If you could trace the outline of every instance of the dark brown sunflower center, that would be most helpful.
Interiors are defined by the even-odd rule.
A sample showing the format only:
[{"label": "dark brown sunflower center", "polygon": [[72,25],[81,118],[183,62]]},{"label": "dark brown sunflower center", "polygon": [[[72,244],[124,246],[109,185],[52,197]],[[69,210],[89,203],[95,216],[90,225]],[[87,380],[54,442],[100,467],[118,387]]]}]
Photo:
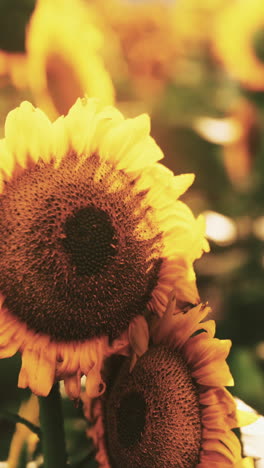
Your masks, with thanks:
[{"label": "dark brown sunflower center", "polygon": [[160,257],[162,246],[161,236],[153,219],[152,211],[145,201],[145,192],[136,191],[136,181],[122,171],[118,171],[108,162],[102,162],[97,155],[89,156],[78,170],[78,159],[75,154],[69,154],[62,162],[59,168],[55,169],[52,163],[48,164],[40,163],[7,183],[0,197],[0,292],[5,298],[5,305],[9,311],[36,332],[47,334],[57,341],[82,340],[104,335],[114,338],[126,329],[133,316],[143,312],[157,281],[161,262]]},{"label": "dark brown sunflower center", "polygon": [[104,408],[105,434],[108,453],[112,468],[126,468],[194,468],[198,462],[201,443],[201,419],[198,388],[193,381],[189,368],[180,354],[163,346],[154,346],[139,359],[133,371],[129,374],[129,362],[124,363],[114,384],[106,397]]},{"label": "dark brown sunflower center", "polygon": [[115,232],[108,214],[107,213],[92,206],[89,206],[80,210],[66,220],[64,227],[65,238],[61,240],[65,250],[69,255],[71,264],[76,267],[76,273],[81,276],[91,276],[99,272],[116,254],[117,242],[115,238]]},{"label": "dark brown sunflower center", "polygon": [[117,411],[117,428],[119,439],[123,447],[128,448],[133,445],[140,440],[145,427],[146,419],[146,403],[144,398],[142,394],[137,392],[132,392],[125,395],[123,399],[121,400],[120,405]]}]

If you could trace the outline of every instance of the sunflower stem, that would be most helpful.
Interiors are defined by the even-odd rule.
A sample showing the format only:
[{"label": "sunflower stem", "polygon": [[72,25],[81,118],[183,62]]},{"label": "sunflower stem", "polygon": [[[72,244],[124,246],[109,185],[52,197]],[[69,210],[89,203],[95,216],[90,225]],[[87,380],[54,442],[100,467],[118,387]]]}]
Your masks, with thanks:
[{"label": "sunflower stem", "polygon": [[42,438],[41,440],[44,458],[44,468],[65,468],[67,465],[67,459],[65,441],[61,399],[59,388],[59,384],[55,384],[47,397],[39,397],[40,409],[40,421],[42,434]]},{"label": "sunflower stem", "polygon": [[1,411],[0,414],[0,420],[2,419],[14,422],[23,424],[27,427],[40,438],[41,438],[41,433],[40,428],[36,425],[32,423],[26,419],[17,414],[7,411]]}]

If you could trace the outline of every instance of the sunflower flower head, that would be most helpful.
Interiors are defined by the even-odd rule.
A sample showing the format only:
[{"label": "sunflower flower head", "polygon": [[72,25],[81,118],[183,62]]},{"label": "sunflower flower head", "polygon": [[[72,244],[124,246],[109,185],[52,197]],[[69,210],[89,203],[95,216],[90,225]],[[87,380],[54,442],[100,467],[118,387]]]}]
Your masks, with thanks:
[{"label": "sunflower flower head", "polygon": [[199,1],[195,0],[179,0],[172,3],[172,11],[175,30],[177,30],[178,40],[183,53],[188,53],[192,50],[198,49],[205,46],[211,40],[212,24],[225,6],[228,3],[227,0],[203,0]]},{"label": "sunflower flower head", "polygon": [[111,79],[105,67],[101,53],[103,45],[103,37],[96,23],[93,9],[85,6],[81,0],[46,0],[16,0],[0,2],[0,75],[9,75],[14,85],[18,88],[28,88],[32,94],[33,99],[40,108],[45,111],[50,118],[54,119],[62,114],[66,114],[78,97],[89,96],[98,97],[106,104],[112,104],[114,100],[114,91]]},{"label": "sunflower flower head", "polygon": [[129,337],[127,331],[133,322],[148,309],[163,315],[170,289],[176,283],[178,301],[197,303],[199,299],[192,262],[208,247],[204,237],[204,224],[201,218],[196,219],[186,205],[177,199],[193,181],[193,175],[175,176],[158,162],[164,155],[150,136],[150,124],[147,114],[128,120],[114,107],[105,107],[98,99],[85,99],[77,101],[65,118],[61,117],[52,124],[43,112],[26,102],[9,114],[6,120],[5,137],[0,143],[1,190],[0,197],[0,357],[9,357],[19,350],[22,354],[22,367],[19,378],[19,387],[29,386],[36,394],[47,395],[55,379],[65,378],[66,389],[71,397],[78,397],[80,390],[80,375],[87,374],[87,392],[92,395],[100,393],[104,388],[100,375],[103,358],[116,352],[126,352]]},{"label": "sunflower flower head", "polygon": [[[264,63],[263,36],[264,14],[264,6],[262,0],[254,0],[250,2],[240,0],[236,2],[228,3],[216,20],[215,33],[215,51],[229,73],[246,87],[253,90],[263,90],[264,86]],[[241,57],[241,50],[243,50],[243,57]]]},{"label": "sunflower flower head", "polygon": [[215,338],[215,324],[213,320],[202,321],[210,311],[207,305],[200,304],[184,313],[175,308],[175,297],[172,293],[166,311],[162,318],[155,320],[150,329],[150,347],[138,360],[132,370],[129,358],[123,358],[123,362],[109,373],[107,390],[103,397],[84,405],[86,417],[92,417],[94,424],[88,431],[88,435],[92,437],[98,450],[97,458],[100,468],[139,467],[220,468],[253,466],[242,459],[240,444],[232,429],[240,425],[242,418],[236,411],[235,401],[225,387],[234,384],[226,360],[231,344],[230,340],[220,340]]},{"label": "sunflower flower head", "polygon": [[158,0],[147,2],[124,2],[121,0],[101,1],[98,8],[106,18],[106,22],[115,34],[125,66],[124,67],[124,72],[132,81],[137,93],[146,96],[161,90],[165,84],[169,81],[174,73],[178,55],[177,37],[175,27],[171,15],[172,9],[170,5]]},{"label": "sunflower flower head", "polygon": [[114,89],[110,78],[104,66],[100,51],[103,41],[102,36],[98,28],[93,24],[92,11],[79,0],[66,0],[38,0],[36,8],[29,25],[27,36],[26,45],[28,56],[29,82],[32,92],[38,106],[46,112],[51,118],[55,118],[59,115],[66,114],[77,98],[85,96],[98,97],[106,104],[112,104],[114,99]]}]

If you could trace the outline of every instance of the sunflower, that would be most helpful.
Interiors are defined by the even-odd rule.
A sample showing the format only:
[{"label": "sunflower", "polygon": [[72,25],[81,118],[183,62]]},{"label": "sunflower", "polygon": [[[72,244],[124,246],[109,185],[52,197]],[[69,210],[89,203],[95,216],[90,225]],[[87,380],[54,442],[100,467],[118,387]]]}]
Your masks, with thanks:
[{"label": "sunflower", "polygon": [[[97,394],[105,389],[100,374],[103,358],[116,352],[125,352],[128,342],[127,330],[138,316],[154,309],[162,316],[167,302],[168,293],[175,282],[179,301],[197,303],[199,299],[192,262],[208,247],[204,237],[204,222],[201,217],[195,218],[187,206],[177,199],[193,181],[193,176],[189,174],[176,176],[158,162],[164,156],[150,135],[150,123],[147,115],[125,120],[120,112],[110,106],[105,107],[98,99],[79,99],[66,117],[62,116],[52,124],[43,112],[27,102],[8,114],[5,127],[5,139],[0,141],[0,300],[0,357],[9,357],[19,350],[22,354],[22,366],[19,377],[19,387],[30,387],[34,393],[46,396],[55,380],[65,378],[66,389],[71,397],[78,397],[80,390],[80,375],[89,375],[86,386],[88,394]],[[134,337],[133,329],[129,334]]]},{"label": "sunflower", "polygon": [[[118,46],[118,50],[123,61],[123,73],[130,79],[137,94],[139,94],[144,98],[162,90],[164,86],[173,76],[177,67],[178,49],[177,36],[174,24],[172,20],[172,6],[158,0],[147,2],[124,2],[121,0],[102,1],[97,1],[97,9],[105,19],[106,29],[106,34],[109,34],[108,30],[112,30],[115,36]],[[112,63],[108,63],[113,75],[115,72],[115,66],[117,58],[112,55]],[[120,81],[120,75],[115,78]]]},{"label": "sunflower", "polygon": [[196,50],[207,45],[211,39],[212,23],[226,5],[228,0],[179,0],[172,3],[174,26],[177,31],[178,38],[181,48],[183,47],[183,53],[188,54],[193,50]]},{"label": "sunflower", "polygon": [[88,418],[92,415],[94,424],[88,431],[88,435],[92,437],[98,450],[96,458],[101,468],[136,467],[223,468],[252,466],[250,460],[242,460],[240,444],[232,429],[238,426],[246,416],[237,414],[235,401],[225,387],[234,384],[226,360],[231,344],[230,340],[220,340],[215,338],[215,323],[212,319],[202,322],[210,310],[208,306],[201,304],[184,313],[175,308],[175,295],[171,296],[166,312],[151,328],[151,341],[149,349],[137,361],[132,370],[128,357],[109,373],[107,390],[102,397],[85,406],[85,414]]},{"label": "sunflower", "polygon": [[[84,5],[80,0],[42,0],[32,1],[28,4],[20,4],[10,9],[10,1],[4,2],[5,8],[3,12],[0,5],[0,48],[4,48],[0,53],[0,74],[9,74],[14,85],[18,88],[28,88],[38,106],[47,113],[52,120],[62,114],[66,114],[77,98],[85,96],[98,97],[106,104],[112,104],[114,100],[114,90],[111,79],[104,65],[101,53],[103,38],[95,20],[93,10]],[[10,31],[19,31],[16,35],[10,36]],[[8,24],[8,28],[1,23]],[[7,42],[12,39],[11,45]],[[17,38],[15,43],[13,37]]]},{"label": "sunflower", "polygon": [[250,2],[240,0],[233,2],[224,9],[221,15],[217,18],[215,30],[215,49],[216,53],[221,60],[228,71],[245,86],[254,90],[264,90],[264,84],[263,40],[264,14],[264,5],[262,0],[254,0]]},{"label": "sunflower", "polygon": [[86,95],[93,97],[99,97],[106,104],[112,104],[114,99],[114,89],[108,73],[105,68],[99,52],[103,42],[102,36],[99,30],[92,22],[92,11],[83,5],[81,1],[71,0],[38,0],[36,8],[29,25],[26,42],[28,58],[29,83],[37,104],[41,108],[53,119],[61,114],[66,114],[77,98]]}]

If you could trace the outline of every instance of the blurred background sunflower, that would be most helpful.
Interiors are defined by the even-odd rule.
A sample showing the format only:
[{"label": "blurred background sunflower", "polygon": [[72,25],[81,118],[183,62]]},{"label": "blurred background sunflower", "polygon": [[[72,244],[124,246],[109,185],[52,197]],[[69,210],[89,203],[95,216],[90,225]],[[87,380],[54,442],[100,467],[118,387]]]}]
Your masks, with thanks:
[{"label": "blurred background sunflower", "polygon": [[[264,9],[262,0],[132,0],[0,0],[0,137],[4,137],[4,124],[7,113],[25,99],[44,110],[52,120],[65,113],[78,97],[86,95],[101,98],[105,104],[115,104],[128,118],[147,111],[152,117],[152,134],[166,156],[162,162],[177,174],[194,172],[196,176],[194,184],[182,198],[191,208],[196,216],[203,212],[206,219],[206,231],[212,250],[195,263],[198,286],[202,301],[208,300],[212,309],[211,317],[217,321],[219,338],[232,340],[233,344],[228,360],[236,384],[234,393],[259,412],[264,413],[264,202],[264,151],[263,138],[264,116]],[[0,398],[0,460],[7,460],[10,443],[15,429],[15,421],[8,420],[3,408],[17,413],[21,402],[29,397],[29,392],[17,388],[17,379],[21,363],[17,354],[14,358],[0,360],[1,381]],[[73,407],[65,397],[64,404],[68,450],[72,461],[79,467],[96,466],[93,452],[88,451],[84,433],[85,424],[81,416],[81,410]],[[22,468],[33,452],[36,459],[40,450],[35,439],[20,461]]]}]

